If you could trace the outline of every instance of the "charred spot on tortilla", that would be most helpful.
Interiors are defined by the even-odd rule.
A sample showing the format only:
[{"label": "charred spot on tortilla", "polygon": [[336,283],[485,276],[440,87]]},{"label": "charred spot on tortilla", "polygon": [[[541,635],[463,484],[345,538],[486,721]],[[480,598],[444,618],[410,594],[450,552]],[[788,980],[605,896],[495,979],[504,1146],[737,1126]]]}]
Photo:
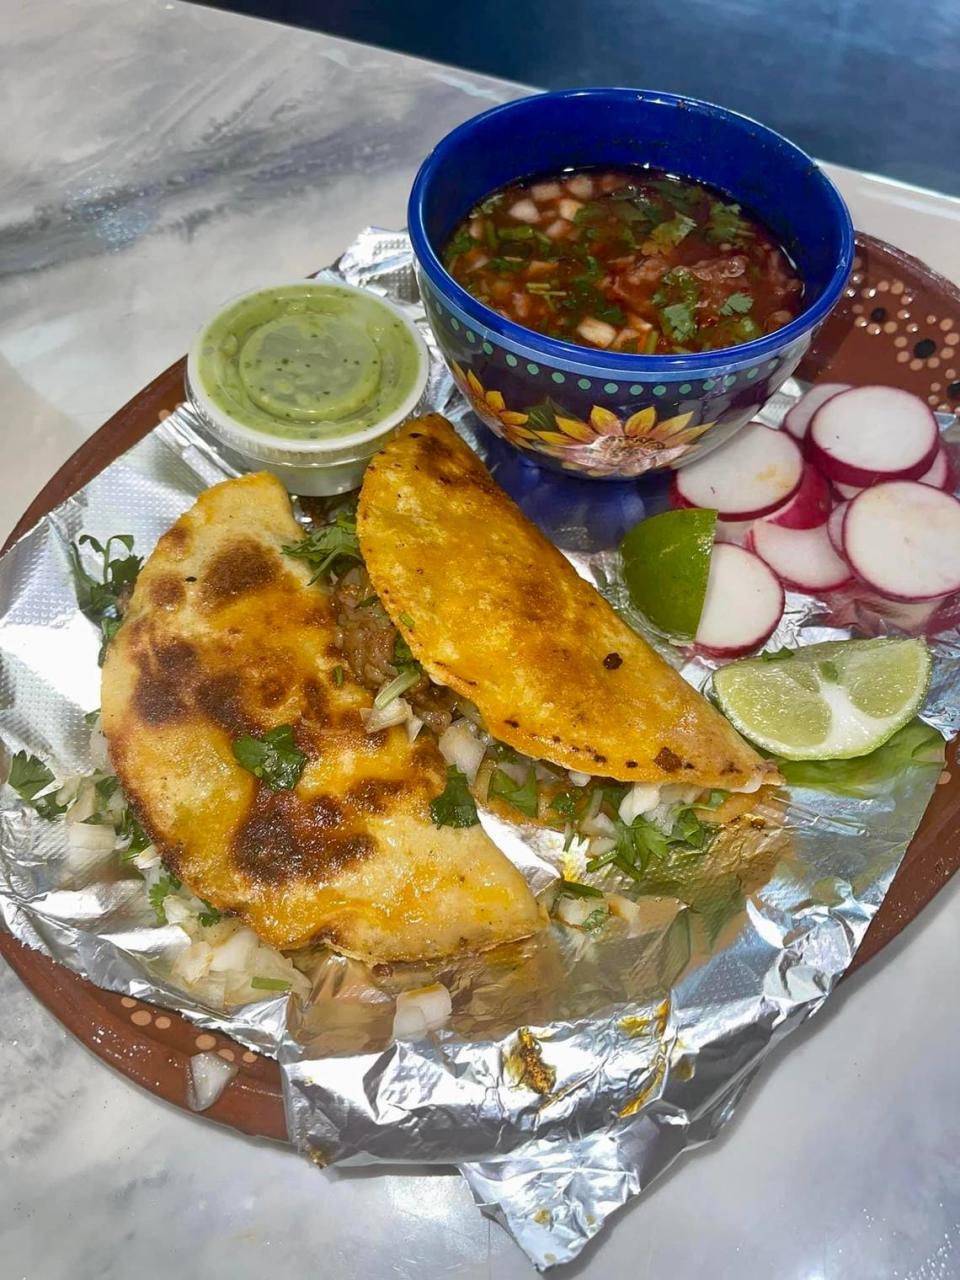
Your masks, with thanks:
[{"label": "charred spot on tortilla", "polygon": [[215,608],[269,584],[279,576],[280,568],[278,557],[268,551],[252,537],[238,538],[216,554],[205,569],[202,582],[202,589],[206,603]]},{"label": "charred spot on tortilla", "polygon": [[196,672],[196,652],[187,641],[175,639],[140,646],[138,635],[134,639],[138,667],[134,699],[138,712],[147,724],[158,725],[180,719],[187,711],[187,690]]},{"label": "charred spot on tortilla", "polygon": [[608,670],[616,670],[622,665],[623,661],[622,657],[617,652],[611,652],[606,655],[603,660],[603,666]]},{"label": "charred spot on tortilla", "polygon": [[655,758],[656,765],[665,772],[672,773],[680,769],[683,763],[682,759],[668,747],[662,747]]},{"label": "charred spot on tortilla", "polygon": [[236,866],[262,883],[273,886],[284,885],[306,877],[331,878],[371,855],[376,843],[366,831],[342,831],[343,810],[332,797],[321,795],[306,803],[293,791],[273,791],[259,783],[256,791],[252,811],[236,833],[232,851]]},{"label": "charred spot on tortilla", "polygon": [[196,707],[208,716],[212,722],[232,736],[238,736],[257,727],[242,706],[242,684],[240,676],[235,672],[225,672],[201,680],[197,683],[194,697]]},{"label": "charred spot on tortilla", "polygon": [[151,601],[156,608],[171,608],[181,603],[185,595],[185,590],[182,582],[179,577],[172,574],[157,578],[151,589]]},{"label": "charred spot on tortilla", "polygon": [[387,806],[385,802],[391,798],[401,794],[410,787],[407,782],[400,780],[393,780],[366,778],[350,787],[346,794],[347,799],[355,810],[364,813],[382,813]]}]

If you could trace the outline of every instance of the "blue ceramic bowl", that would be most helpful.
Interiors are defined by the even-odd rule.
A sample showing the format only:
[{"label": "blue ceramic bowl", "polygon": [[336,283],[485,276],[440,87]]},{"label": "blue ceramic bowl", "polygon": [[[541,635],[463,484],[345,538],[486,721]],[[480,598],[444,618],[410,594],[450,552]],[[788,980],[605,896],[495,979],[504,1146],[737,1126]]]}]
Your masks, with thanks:
[{"label": "blue ceramic bowl", "polygon": [[[438,344],[461,388],[487,426],[538,461],[593,477],[617,479],[684,464],[726,440],[758,410],[800,363],[816,329],[840,297],[853,261],[853,231],[848,211],[836,188],[809,157],[777,133],[744,116],[703,102],[651,91],[587,89],[544,94],[514,101],[473,117],[446,136],[423,163],[411,191],[408,220],[424,304]],[[495,189],[516,180],[573,167],[647,165],[715,187],[759,217],[781,242],[805,281],[805,311],[781,330],[736,347],[687,355],[631,355],[582,347],[528,330],[491,310],[460,287],[444,269],[439,255],[450,233],[470,208]]]}]

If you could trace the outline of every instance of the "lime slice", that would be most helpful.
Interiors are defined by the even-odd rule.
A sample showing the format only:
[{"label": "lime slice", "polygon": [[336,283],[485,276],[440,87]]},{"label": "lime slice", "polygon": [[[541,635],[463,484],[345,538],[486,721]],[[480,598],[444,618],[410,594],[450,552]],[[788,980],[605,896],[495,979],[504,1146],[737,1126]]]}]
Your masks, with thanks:
[{"label": "lime slice", "polygon": [[704,603],[717,516],[715,511],[691,508],[665,512],[645,520],[626,534],[621,545],[624,578],[633,604],[657,628],[671,637],[692,639],[696,633]]},{"label": "lime slice", "polygon": [[722,711],[742,734],[764,749],[790,760],[844,759],[866,755],[884,743],[917,714],[925,698],[931,671],[930,653],[922,639],[882,639],[827,642],[787,652],[773,658],[751,658],[732,663],[714,673],[714,689]]}]

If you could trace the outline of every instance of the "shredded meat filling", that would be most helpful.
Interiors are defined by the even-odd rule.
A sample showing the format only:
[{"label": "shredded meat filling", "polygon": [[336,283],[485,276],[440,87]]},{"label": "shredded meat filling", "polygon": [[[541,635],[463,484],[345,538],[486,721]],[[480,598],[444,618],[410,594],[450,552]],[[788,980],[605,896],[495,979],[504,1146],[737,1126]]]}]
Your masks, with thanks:
[{"label": "shredded meat filling", "polygon": [[[399,634],[378,600],[366,570],[358,567],[353,569],[335,584],[333,593],[337,620],[336,642],[357,681],[375,692],[405,669],[405,664],[396,660]],[[438,736],[452,723],[456,709],[456,695],[448,689],[433,683],[422,672],[417,682],[402,694],[424,724]]]}]

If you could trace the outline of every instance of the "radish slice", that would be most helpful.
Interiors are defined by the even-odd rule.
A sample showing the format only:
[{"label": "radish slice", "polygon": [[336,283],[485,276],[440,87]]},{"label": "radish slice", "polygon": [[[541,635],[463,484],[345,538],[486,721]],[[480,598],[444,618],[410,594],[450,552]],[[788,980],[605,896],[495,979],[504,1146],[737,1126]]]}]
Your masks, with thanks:
[{"label": "radish slice", "polygon": [[843,526],[844,553],[859,577],[885,597],[909,602],[933,599],[960,590],[960,502],[954,496],[918,482],[896,481],[870,488],[849,503]]},{"label": "radish slice", "polygon": [[812,464],[805,464],[800,485],[793,497],[781,507],[763,519],[787,528],[803,529],[816,527],[827,521],[832,506],[828,482]]},{"label": "radish slice", "polygon": [[796,442],[784,432],[755,423],[748,423],[728,442],[705,457],[679,470],[676,476],[676,491],[684,504],[707,509],[716,509],[720,518],[726,520],[746,520],[772,513],[787,502],[799,488],[803,473],[803,459]]},{"label": "radish slice", "polygon": [[827,525],[827,530],[832,546],[839,556],[844,557],[842,528],[845,514],[850,502],[843,502],[836,507],[830,516]]},{"label": "radish slice", "polygon": [[807,435],[813,416],[820,407],[835,395],[850,389],[849,384],[837,383],[822,383],[814,386],[803,395],[800,399],[787,413],[783,421],[783,426],[796,440],[803,441]]},{"label": "radish slice", "polygon": [[947,453],[942,444],[940,444],[936,455],[929,469],[918,478],[918,482],[940,489],[949,490],[951,486],[950,466]]},{"label": "radish slice", "polygon": [[864,491],[865,486],[849,485],[837,482],[833,482],[833,487],[835,491],[840,497],[846,501],[850,500],[857,496]]},{"label": "radish slice", "polygon": [[903,390],[882,386],[863,386],[834,395],[815,412],[806,441],[809,458],[831,479],[845,484],[866,486],[889,479],[916,479],[930,468],[939,447],[939,437],[935,415],[921,399]]},{"label": "radish slice", "polygon": [[838,555],[833,547],[825,524],[811,529],[792,529],[758,520],[753,530],[752,539],[756,552],[771,568],[785,585],[804,591],[819,591],[835,589],[849,581],[852,576],[850,568]]},{"label": "radish slice", "polygon": [[775,576],[759,557],[741,547],[725,543],[715,543],[712,551],[706,593],[695,642],[699,650],[712,656],[730,658],[748,653],[762,646],[775,630],[783,614],[784,604],[783,589]]}]

